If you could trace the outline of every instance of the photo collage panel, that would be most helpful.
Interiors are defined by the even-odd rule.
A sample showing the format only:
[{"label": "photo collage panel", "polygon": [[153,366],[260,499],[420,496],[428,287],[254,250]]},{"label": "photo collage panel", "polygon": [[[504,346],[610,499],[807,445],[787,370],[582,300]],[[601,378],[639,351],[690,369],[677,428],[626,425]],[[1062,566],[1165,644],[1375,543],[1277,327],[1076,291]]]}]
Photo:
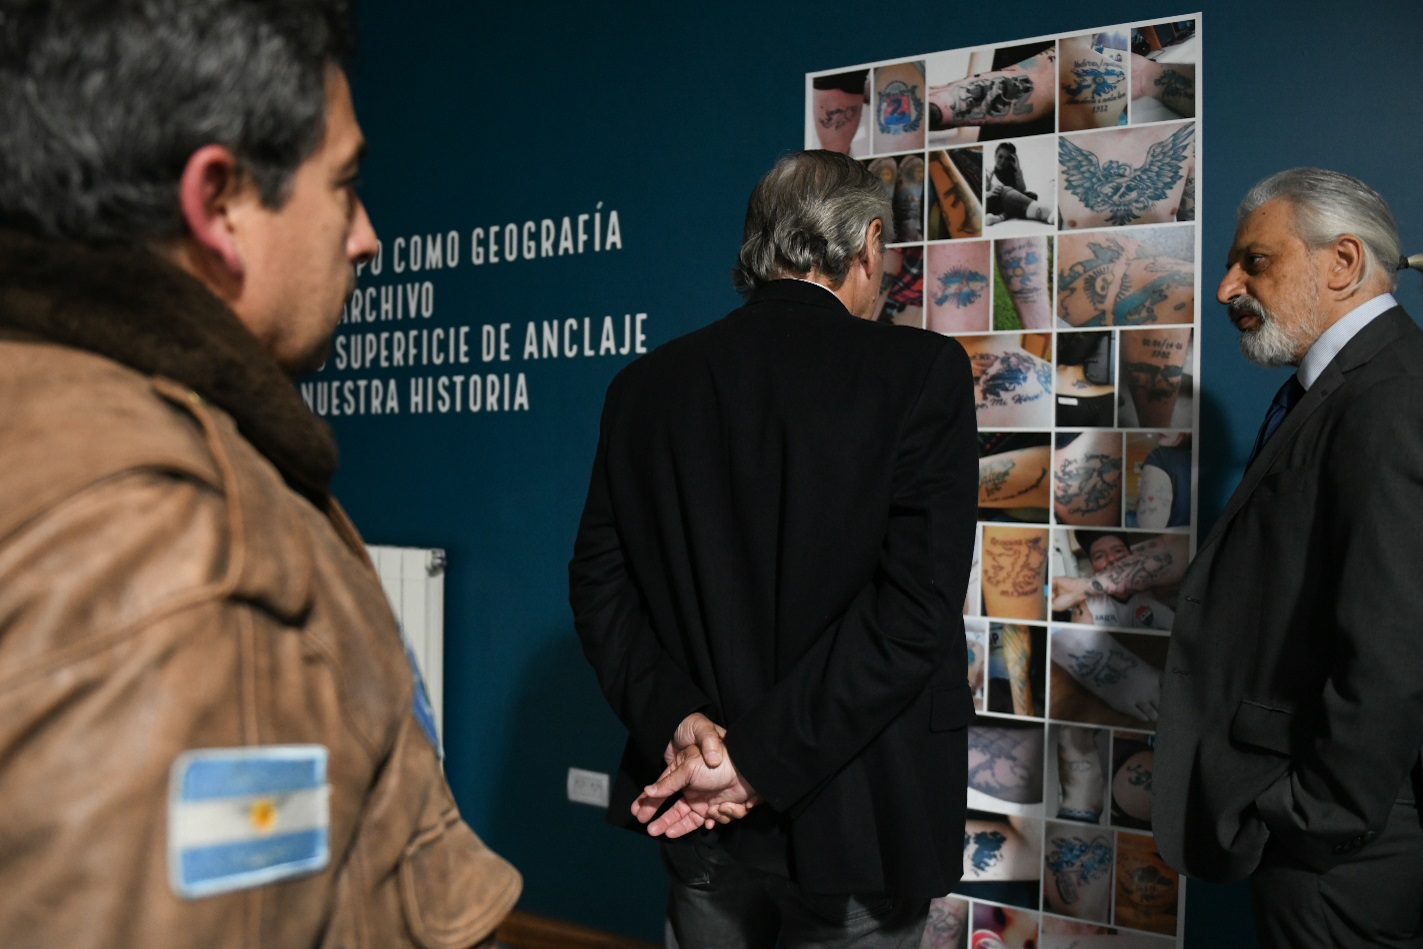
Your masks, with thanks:
[{"label": "photo collage panel", "polygon": [[964,608],[969,678],[978,715],[969,734],[969,784],[963,884],[933,904],[925,949],[1047,949],[1089,944],[1115,949],[1170,949],[1183,939],[1185,883],[1159,856],[1150,829],[1154,731],[1177,588],[1195,544],[1195,510],[1200,237],[1194,207],[1201,166],[1199,131],[1200,18],[1193,16],[1080,31],[991,47],[941,52],[807,75],[805,146],[850,154],[883,184],[891,213],[876,319],[953,336],[971,358],[979,433],[979,512],[971,581]]}]

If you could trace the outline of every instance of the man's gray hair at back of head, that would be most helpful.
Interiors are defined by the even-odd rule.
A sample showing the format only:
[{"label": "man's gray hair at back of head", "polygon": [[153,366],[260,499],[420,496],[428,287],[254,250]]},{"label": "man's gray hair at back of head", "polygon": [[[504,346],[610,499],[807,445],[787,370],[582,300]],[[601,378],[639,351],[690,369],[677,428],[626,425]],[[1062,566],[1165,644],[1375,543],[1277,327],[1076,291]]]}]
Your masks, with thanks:
[{"label": "man's gray hair at back of head", "polygon": [[757,183],[748,203],[743,242],[732,277],[739,292],[746,294],[770,281],[788,277],[804,277],[815,271],[837,288],[849,272],[853,263],[864,253],[867,230],[875,219],[882,221],[883,241],[893,240],[891,204],[882,182],[870,173],[860,162],[843,154],[822,150],[811,150],[786,155]]},{"label": "man's gray hair at back of head", "polygon": [[1359,285],[1367,284],[1377,272],[1388,275],[1390,290],[1396,285],[1396,272],[1401,256],[1401,245],[1395,220],[1383,198],[1370,187],[1352,176],[1326,169],[1303,167],[1278,172],[1256,184],[1240,203],[1238,217],[1240,221],[1264,204],[1279,197],[1293,206],[1295,234],[1309,247],[1321,247],[1347,234],[1358,236],[1365,248],[1365,262]]}]

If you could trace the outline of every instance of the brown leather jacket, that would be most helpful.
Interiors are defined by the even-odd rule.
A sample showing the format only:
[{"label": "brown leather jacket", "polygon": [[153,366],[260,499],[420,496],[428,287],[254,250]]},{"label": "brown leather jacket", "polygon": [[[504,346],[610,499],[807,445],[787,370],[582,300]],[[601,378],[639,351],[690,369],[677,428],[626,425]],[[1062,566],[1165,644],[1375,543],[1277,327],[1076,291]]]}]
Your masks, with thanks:
[{"label": "brown leather jacket", "polygon": [[[0,947],[462,947],[485,941],[519,896],[520,877],[462,822],[431,743],[412,712],[413,684],[399,632],[356,531],[324,489],[335,459],[329,436],[227,311],[192,280],[140,252],[105,253],[0,235],[0,879]],[[329,865],[309,875],[197,899],[178,896],[170,882],[170,777],[176,756],[189,749],[318,744],[329,751]]]}]

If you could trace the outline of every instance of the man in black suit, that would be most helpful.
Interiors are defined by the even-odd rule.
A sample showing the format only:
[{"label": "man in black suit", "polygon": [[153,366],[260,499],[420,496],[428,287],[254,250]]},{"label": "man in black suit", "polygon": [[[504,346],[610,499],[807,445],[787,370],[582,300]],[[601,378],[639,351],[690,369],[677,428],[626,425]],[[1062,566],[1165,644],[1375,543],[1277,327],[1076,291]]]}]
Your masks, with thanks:
[{"label": "man in black suit", "polygon": [[1395,223],[1381,197],[1353,177],[1317,169],[1293,169],[1265,179],[1246,196],[1218,299],[1228,305],[1246,356],[1265,366],[1298,366],[1276,399],[1240,485],[1183,579],[1162,692],[1155,761],[1153,829],[1165,860],[1192,876],[1223,883],[1251,874],[1258,932],[1265,945],[1285,948],[1423,945],[1423,836],[1417,804],[1423,724],[1423,387],[1423,334],[1390,295],[1401,256]]},{"label": "man in black suit", "polygon": [[893,218],[882,187],[856,160],[824,150],[785,156],[758,184],[750,201],[735,280],[748,302],[729,316],[645,355],[617,376],[608,390],[589,493],[570,569],[572,602],[583,647],[611,704],[631,734],[609,808],[613,819],[666,836],[663,855],[674,881],[668,910],[670,946],[918,946],[930,898],[947,893],[961,877],[967,725],[972,714],[961,625],[977,505],[977,458],[971,372],[962,347],[937,333],[871,322]]}]

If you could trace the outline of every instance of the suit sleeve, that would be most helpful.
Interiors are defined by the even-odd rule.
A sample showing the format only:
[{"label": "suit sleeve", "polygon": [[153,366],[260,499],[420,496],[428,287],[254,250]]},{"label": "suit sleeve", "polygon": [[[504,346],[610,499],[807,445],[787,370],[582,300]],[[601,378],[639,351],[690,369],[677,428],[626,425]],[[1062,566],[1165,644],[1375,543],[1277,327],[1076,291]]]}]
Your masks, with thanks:
[{"label": "suit sleeve", "polygon": [[864,748],[883,728],[925,692],[933,676],[947,666],[959,684],[967,680],[962,637],[953,635],[961,612],[971,562],[977,499],[978,468],[972,380],[966,355],[958,344],[949,344],[936,357],[904,428],[895,459],[888,521],[874,576],[857,594],[846,611],[759,704],[729,726],[726,742],[734,763],[758,793],[778,810],[789,810]]},{"label": "suit sleeve", "polygon": [[1326,508],[1328,571],[1338,570],[1331,642],[1298,644],[1298,648],[1328,648],[1328,674],[1308,742],[1293,756],[1291,768],[1256,800],[1273,842],[1320,871],[1357,853],[1381,830],[1423,743],[1423,535],[1413,520],[1423,507],[1423,379],[1412,377],[1377,385],[1362,393],[1339,421],[1338,442],[1324,463],[1318,503]]},{"label": "suit sleeve", "polygon": [[614,417],[616,379],[608,394],[588,493],[569,568],[570,601],[584,652],[594,669],[605,697],[647,761],[659,761],[676,728],[688,714],[707,709],[711,703],[685,671],[663,650],[634,582],[624,552],[609,487],[607,453],[610,424]]}]

